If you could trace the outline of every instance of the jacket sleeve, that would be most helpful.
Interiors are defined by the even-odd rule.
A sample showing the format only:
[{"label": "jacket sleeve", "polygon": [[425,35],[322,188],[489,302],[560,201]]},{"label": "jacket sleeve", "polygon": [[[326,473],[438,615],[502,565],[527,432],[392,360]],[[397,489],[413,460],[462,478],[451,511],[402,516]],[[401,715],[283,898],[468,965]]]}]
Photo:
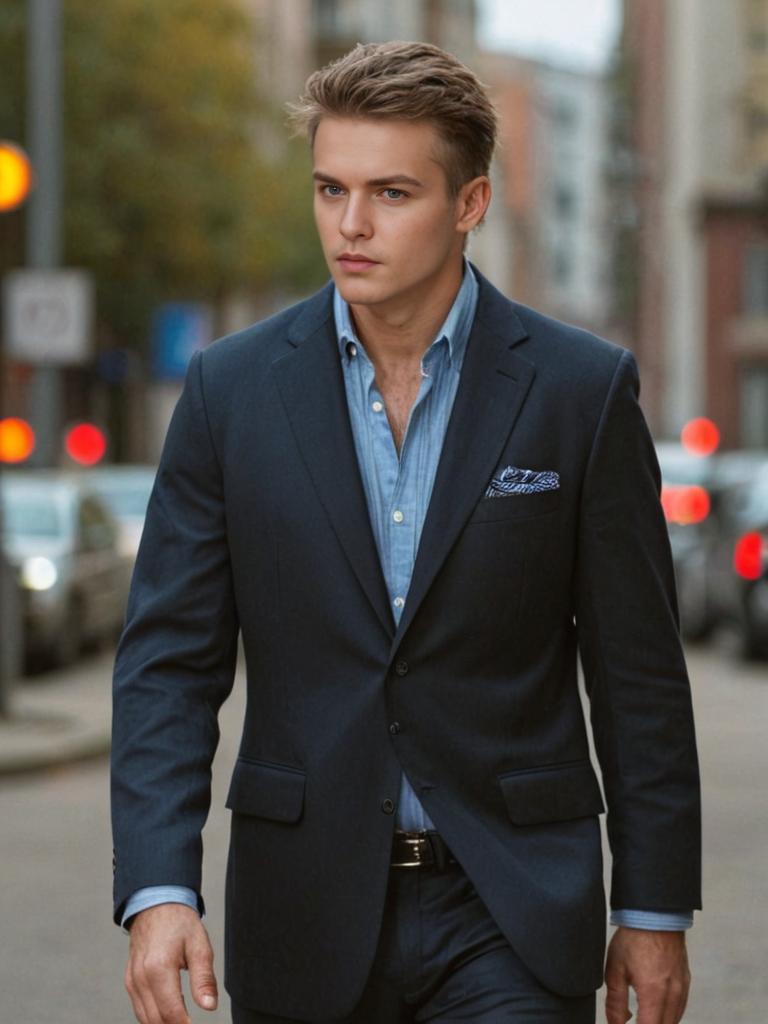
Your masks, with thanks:
[{"label": "jacket sleeve", "polygon": [[117,651],[113,689],[112,805],[114,845],[114,917],[119,924],[127,897],[144,886],[173,884],[201,891],[202,831],[209,810],[211,764],[219,738],[217,712],[232,687],[236,660],[238,627],[227,541],[222,475],[209,428],[202,383],[204,360],[199,352],[192,358],[182,394],[170,423],[150,501],[130,591],[125,628]]},{"label": "jacket sleeve", "polygon": [[668,534],[659,500],[660,474],[651,438],[638,403],[639,384],[635,359],[626,351],[618,361],[596,430],[584,480],[581,501],[576,580],[577,629],[597,754],[602,772],[608,810],[607,825],[613,861],[611,905],[615,908],[668,912],[700,908],[700,807],[698,767],[690,690],[679,634],[675,588]]}]

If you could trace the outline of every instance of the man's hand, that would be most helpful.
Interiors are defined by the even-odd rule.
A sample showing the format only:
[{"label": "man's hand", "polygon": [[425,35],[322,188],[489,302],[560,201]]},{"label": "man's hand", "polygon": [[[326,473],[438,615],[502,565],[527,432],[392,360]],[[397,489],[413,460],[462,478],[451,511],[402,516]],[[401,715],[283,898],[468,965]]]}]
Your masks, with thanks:
[{"label": "man's hand", "polygon": [[185,968],[189,971],[191,995],[202,1009],[213,1010],[217,1005],[217,984],[213,969],[213,952],[207,934],[196,911],[184,905],[169,903],[152,907],[137,914],[130,928],[130,951],[125,977],[125,986],[131,998],[135,1015],[140,1024],[191,1024],[182,995],[180,971]]},{"label": "man's hand", "polygon": [[629,1010],[629,986],[635,990],[638,1002],[637,1024],[677,1024],[682,1018],[687,1002],[690,980],[684,932],[654,931],[619,927],[613,937],[608,949],[605,978],[607,988],[606,1005],[606,1018],[609,1024],[625,1024],[632,1016]]}]

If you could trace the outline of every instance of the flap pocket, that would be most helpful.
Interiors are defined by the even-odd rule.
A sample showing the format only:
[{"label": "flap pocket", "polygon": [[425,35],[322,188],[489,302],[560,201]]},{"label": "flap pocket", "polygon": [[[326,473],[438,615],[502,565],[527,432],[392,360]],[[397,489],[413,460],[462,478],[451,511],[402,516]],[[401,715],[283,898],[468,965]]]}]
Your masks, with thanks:
[{"label": "flap pocket", "polygon": [[225,806],[239,814],[251,815],[288,823],[299,821],[303,809],[306,774],[300,769],[268,762],[240,758],[236,762]]},{"label": "flap pocket", "polygon": [[545,514],[556,510],[560,503],[560,489],[533,493],[515,493],[504,496],[482,497],[476,506],[469,521],[471,523],[528,518]]},{"label": "flap pocket", "polygon": [[605,809],[596,776],[589,760],[582,760],[550,765],[502,774],[498,778],[511,821],[518,825],[528,825],[562,821],[600,814]]}]

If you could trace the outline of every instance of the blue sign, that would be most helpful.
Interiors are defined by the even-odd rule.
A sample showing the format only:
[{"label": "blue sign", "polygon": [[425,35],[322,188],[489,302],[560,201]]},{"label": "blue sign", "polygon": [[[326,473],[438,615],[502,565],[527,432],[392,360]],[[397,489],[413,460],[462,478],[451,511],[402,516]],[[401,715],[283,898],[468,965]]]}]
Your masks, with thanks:
[{"label": "blue sign", "polygon": [[211,307],[197,303],[168,303],[160,306],[154,314],[152,325],[152,363],[153,373],[156,378],[173,379],[183,378],[190,360],[195,351],[203,348],[212,341],[213,319]]}]

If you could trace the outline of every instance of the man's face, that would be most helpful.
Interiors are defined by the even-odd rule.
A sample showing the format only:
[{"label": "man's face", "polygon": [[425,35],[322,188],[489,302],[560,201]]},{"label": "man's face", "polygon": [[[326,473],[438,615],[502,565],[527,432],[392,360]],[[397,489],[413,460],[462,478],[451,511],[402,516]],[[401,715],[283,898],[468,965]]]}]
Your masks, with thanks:
[{"label": "man's face", "polygon": [[458,232],[459,202],[449,195],[445,172],[436,159],[441,145],[433,126],[420,122],[325,117],[318,126],[313,149],[315,186],[314,213],[322,246],[332,277],[346,302],[365,305],[391,304],[426,292],[457,271],[465,233]]}]

